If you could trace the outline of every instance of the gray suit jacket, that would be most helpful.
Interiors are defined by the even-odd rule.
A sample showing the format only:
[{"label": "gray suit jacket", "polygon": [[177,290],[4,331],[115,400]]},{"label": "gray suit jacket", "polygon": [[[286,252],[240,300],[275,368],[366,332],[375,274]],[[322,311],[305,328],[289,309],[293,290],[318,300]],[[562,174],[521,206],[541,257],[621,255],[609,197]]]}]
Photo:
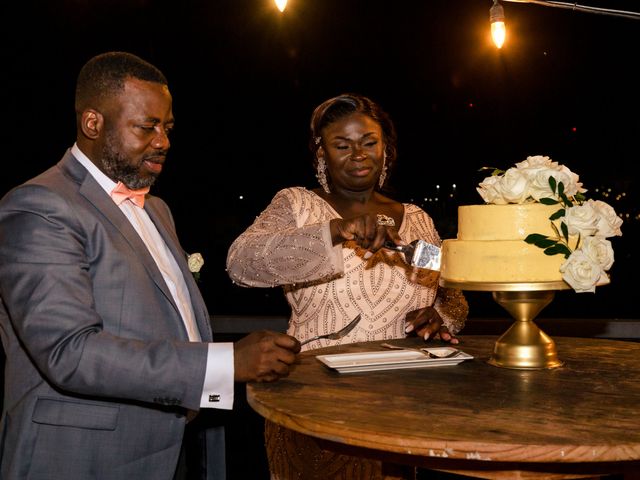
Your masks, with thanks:
[{"label": "gray suit jacket", "polygon": [[[0,428],[0,479],[172,479],[186,423],[186,409],[199,410],[206,365],[207,344],[189,342],[180,314],[156,264],[130,222],[84,167],[68,151],[57,165],[8,193],[0,203],[0,333],[7,356],[4,407]],[[186,262],[186,256],[179,243],[169,209],[162,200],[149,195],[144,207],[175,257],[186,279],[203,343],[212,339],[207,309]]]}]

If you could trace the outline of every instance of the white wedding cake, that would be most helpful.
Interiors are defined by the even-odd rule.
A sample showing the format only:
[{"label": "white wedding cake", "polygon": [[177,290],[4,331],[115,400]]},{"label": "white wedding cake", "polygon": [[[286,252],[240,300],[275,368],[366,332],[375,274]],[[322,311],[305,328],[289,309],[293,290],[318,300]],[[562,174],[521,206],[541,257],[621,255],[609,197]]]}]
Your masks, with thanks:
[{"label": "white wedding cake", "polygon": [[560,255],[547,256],[539,247],[524,242],[529,233],[535,232],[550,236],[554,234],[549,217],[556,211],[557,207],[536,203],[524,204],[494,205],[476,205],[462,206],[458,208],[458,232],[456,240],[443,240],[442,253],[441,278],[457,282],[553,282],[562,281],[561,266],[565,259]]},{"label": "white wedding cake", "polygon": [[505,172],[498,171],[479,185],[478,191],[487,204],[460,206],[458,210],[458,227],[457,238],[444,240],[442,246],[441,280],[458,283],[479,282],[499,282],[520,283],[565,281],[578,292],[595,291],[595,286],[608,283],[607,271],[613,263],[613,250],[607,237],[621,235],[621,220],[609,205],[601,201],[585,200],[583,187],[576,174],[545,156],[530,157]]}]

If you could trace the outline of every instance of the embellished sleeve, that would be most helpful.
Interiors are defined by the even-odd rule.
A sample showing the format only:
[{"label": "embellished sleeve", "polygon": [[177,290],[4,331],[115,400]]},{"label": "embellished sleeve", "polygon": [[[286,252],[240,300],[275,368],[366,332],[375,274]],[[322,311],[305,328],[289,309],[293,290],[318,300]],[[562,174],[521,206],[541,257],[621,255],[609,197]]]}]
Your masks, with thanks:
[{"label": "embellished sleeve", "polygon": [[434,305],[434,307],[438,312],[443,320],[444,324],[453,335],[457,334],[464,327],[469,310],[468,304],[461,290],[439,287]]},{"label": "embellished sleeve", "polygon": [[234,241],[229,250],[227,258],[227,271],[231,279],[239,285],[249,287],[270,287],[327,280],[343,275],[342,246],[332,246],[329,224],[329,220],[305,223],[307,211],[299,200],[300,191],[295,189],[285,189],[277,193],[269,205],[243,233]]},{"label": "embellished sleeve", "polygon": [[[436,298],[433,305],[440,315],[448,329],[453,334],[457,334],[464,326],[468,315],[469,309],[468,304],[461,290],[447,288],[436,286],[437,289]],[[439,246],[441,245],[441,239],[430,216],[417,206],[409,204],[405,206],[408,215],[408,227],[410,227],[410,232],[408,235],[408,240],[422,239]]]}]

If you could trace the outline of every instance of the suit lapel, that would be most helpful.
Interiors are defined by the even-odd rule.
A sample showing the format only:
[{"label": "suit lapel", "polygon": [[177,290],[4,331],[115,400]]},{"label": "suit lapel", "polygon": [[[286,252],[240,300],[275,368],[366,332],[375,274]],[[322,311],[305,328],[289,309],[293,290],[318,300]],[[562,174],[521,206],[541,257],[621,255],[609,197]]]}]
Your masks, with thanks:
[{"label": "suit lapel", "polygon": [[[80,185],[79,191],[121,234],[130,245],[135,254],[136,260],[141,261],[150,276],[180,317],[180,312],[153,258],[142,240],[127,218],[97,182],[69,151],[58,164],[65,173]],[[157,200],[152,197],[145,204],[145,210],[173,255],[182,273],[190,295],[196,321],[203,341],[210,341],[212,337],[209,315],[198,287],[188,267],[186,260],[186,254],[181,248],[170,221],[155,204]],[[186,336],[186,330],[181,322],[180,327]]]},{"label": "suit lapel", "polygon": [[[179,311],[162,275],[153,258],[142,240],[127,218],[88,171],[68,152],[58,164],[62,170],[79,184],[79,193],[87,199],[121,234],[131,247],[134,253],[132,261],[140,261],[143,265],[152,279],[179,315]],[[182,324],[180,325],[186,336],[186,330]]]},{"label": "suit lapel", "polygon": [[187,255],[182,248],[176,235],[174,229],[166,215],[162,215],[161,211],[157,207],[155,199],[152,199],[145,203],[145,209],[158,230],[161,236],[174,256],[183,276],[189,292],[194,313],[202,339],[205,341],[211,341],[212,337],[209,315],[199,289],[191,272],[189,271],[187,261]]}]

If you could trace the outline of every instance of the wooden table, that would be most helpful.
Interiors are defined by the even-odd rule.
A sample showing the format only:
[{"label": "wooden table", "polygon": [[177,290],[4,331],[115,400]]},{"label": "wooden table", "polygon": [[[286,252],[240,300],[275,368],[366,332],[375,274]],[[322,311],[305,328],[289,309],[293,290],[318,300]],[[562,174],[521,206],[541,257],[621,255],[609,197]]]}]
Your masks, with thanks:
[{"label": "wooden table", "polygon": [[[345,453],[376,458],[395,464],[410,465],[490,479],[544,478],[559,479],[622,473],[634,479],[640,470],[640,343],[609,340],[560,337],[555,339],[564,367],[548,370],[519,370],[494,367],[487,363],[497,336],[462,336],[458,347],[476,358],[454,366],[355,373],[338,373],[327,368],[316,359],[316,355],[383,349],[375,342],[357,343],[305,352],[289,377],[275,383],[248,384],[247,399],[252,408],[267,419],[288,428],[320,439],[324,447]],[[408,346],[422,345],[422,340],[411,338],[392,342]]]}]

